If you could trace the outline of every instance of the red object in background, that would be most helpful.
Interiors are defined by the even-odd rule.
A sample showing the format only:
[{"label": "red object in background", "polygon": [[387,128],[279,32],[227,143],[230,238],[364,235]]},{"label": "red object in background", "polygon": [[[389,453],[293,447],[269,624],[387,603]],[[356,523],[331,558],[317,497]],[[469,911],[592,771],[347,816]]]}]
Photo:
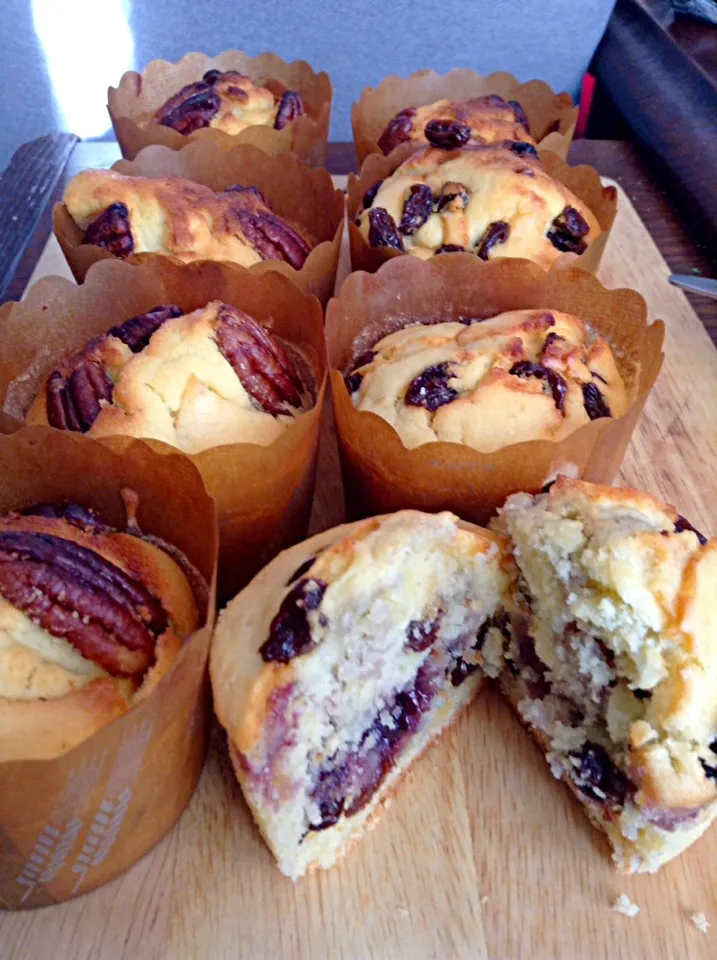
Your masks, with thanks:
[{"label": "red object in background", "polygon": [[579,105],[579,111],[575,133],[575,138],[583,138],[586,132],[596,83],[595,77],[588,73],[586,73],[582,81]]}]

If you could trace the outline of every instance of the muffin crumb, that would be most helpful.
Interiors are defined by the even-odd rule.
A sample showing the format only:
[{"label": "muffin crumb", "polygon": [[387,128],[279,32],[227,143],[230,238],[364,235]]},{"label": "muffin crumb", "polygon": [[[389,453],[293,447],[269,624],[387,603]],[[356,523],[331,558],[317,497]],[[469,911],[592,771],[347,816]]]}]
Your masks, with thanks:
[{"label": "muffin crumb", "polygon": [[628,896],[624,893],[621,893],[612,906],[612,910],[615,912],[620,913],[630,918],[634,918],[638,914],[640,909],[638,905],[632,902]]},{"label": "muffin crumb", "polygon": [[705,935],[708,935],[710,924],[703,913],[699,912],[691,915],[690,919],[693,924],[699,931]]}]

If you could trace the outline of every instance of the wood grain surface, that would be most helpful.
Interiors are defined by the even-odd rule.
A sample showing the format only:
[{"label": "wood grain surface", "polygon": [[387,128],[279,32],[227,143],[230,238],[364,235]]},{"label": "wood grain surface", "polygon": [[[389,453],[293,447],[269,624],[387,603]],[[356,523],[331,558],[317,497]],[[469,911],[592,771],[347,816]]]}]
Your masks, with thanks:
[{"label": "wood grain surface", "polygon": [[[281,876],[252,824],[224,754],[223,736],[217,731],[197,793],[173,832],[125,877],[74,902],[31,912],[0,915],[1,960],[274,960],[383,960],[445,958],[502,960],[714,960],[717,953],[717,832],[713,829],[698,844],[656,876],[620,877],[613,872],[606,845],[563,786],[554,781],[542,757],[501,700],[489,689],[446,736],[415,765],[380,825],[338,868],[294,884]],[[647,298],[650,315],[667,321],[666,362],[620,473],[624,483],[642,486],[675,503],[699,528],[717,533],[717,352],[683,294],[666,284],[667,266],[624,194],[600,277],[609,286],[634,286]],[[341,484],[335,445],[328,412],[322,441],[313,530],[332,525],[342,520]],[[632,920],[610,909],[622,891],[641,907]],[[689,920],[692,913],[703,912],[714,927],[706,937]]]}]

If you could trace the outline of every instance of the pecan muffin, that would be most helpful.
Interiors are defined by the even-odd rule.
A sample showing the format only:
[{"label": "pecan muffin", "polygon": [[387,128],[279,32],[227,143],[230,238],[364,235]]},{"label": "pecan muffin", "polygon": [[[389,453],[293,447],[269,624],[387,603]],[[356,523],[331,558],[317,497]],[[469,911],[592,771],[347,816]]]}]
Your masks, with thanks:
[{"label": "pecan muffin", "polygon": [[305,112],[302,98],[298,92],[286,90],[279,96],[240,72],[231,70],[223,72],[215,69],[206,72],[201,80],[187,85],[160,107],[153,116],[147,117],[141,125],[160,124],[171,128],[185,136],[201,128],[212,127],[233,135],[250,126],[266,126],[280,130]]},{"label": "pecan muffin", "polygon": [[146,314],[134,317],[91,340],[80,350],[64,358],[49,375],[28,413],[27,422],[89,433],[95,437],[117,434],[161,440],[189,453],[229,443],[243,442],[269,445],[301,414],[313,405],[312,386],[296,369],[302,358],[290,359],[282,346],[253,319],[235,307],[216,301],[186,315],[175,305],[158,306]]},{"label": "pecan muffin", "polygon": [[79,173],[69,184],[64,197],[65,206],[77,226],[84,232],[83,243],[96,245],[121,258],[147,252],[169,255],[186,262],[203,259],[230,261],[247,267],[264,260],[283,260],[298,271],[303,265],[313,244],[298,228],[275,214],[259,190],[254,187],[234,186],[219,192],[194,182],[177,178],[151,178],[126,176],[111,170],[86,170]]},{"label": "pecan muffin", "polygon": [[47,759],[59,756],[129,710],[152,691],[172,664],[184,640],[198,626],[198,612],[188,579],[176,561],[155,543],[108,527],[92,512],[75,504],[43,505],[0,518],[0,762],[23,759]]},{"label": "pecan muffin", "polygon": [[512,599],[509,604],[514,639],[506,648],[507,668],[501,673],[502,688],[545,752],[554,776],[563,780],[582,803],[590,820],[608,836],[621,872],[653,872],[696,840],[717,814],[717,616],[714,599],[717,583],[717,540],[707,540],[671,507],[639,491],[604,487],[560,477],[544,495],[511,495],[494,526],[510,538],[513,570]]},{"label": "pecan muffin", "polygon": [[246,800],[283,873],[295,880],[311,869],[332,867],[379,817],[386,800],[405,771],[474,696],[480,683],[482,658],[503,645],[501,601],[505,586],[498,538],[447,513],[433,515],[406,511],[329,530],[279,555],[221,614],[211,647],[210,668],[217,715],[228,734],[231,757]]},{"label": "pecan muffin", "polygon": [[484,320],[406,326],[380,340],[372,349],[357,358],[344,380],[357,410],[376,413],[393,426],[408,449],[435,441],[462,443],[484,453],[527,440],[560,440],[590,421],[603,417],[620,417],[626,412],[631,398],[606,339],[594,336],[578,317],[552,310],[517,310]]},{"label": "pecan muffin", "polygon": [[445,99],[426,105],[402,110],[390,120],[378,141],[378,145],[385,156],[402,143],[410,141],[418,145],[429,143],[442,148],[454,148],[470,143],[487,144],[502,141],[518,141],[535,146],[535,142],[530,133],[528,120],[520,104],[514,100],[507,101],[497,95],[487,95],[464,100],[453,101]]},{"label": "pecan muffin", "polygon": [[417,151],[384,180],[368,189],[356,224],[371,247],[389,247],[427,260],[438,253],[469,251],[484,260],[500,257],[525,257],[547,269],[562,252],[583,253],[602,231],[595,216],[570,190],[547,173],[531,145],[522,141],[484,146],[467,146],[457,150],[428,147]]}]

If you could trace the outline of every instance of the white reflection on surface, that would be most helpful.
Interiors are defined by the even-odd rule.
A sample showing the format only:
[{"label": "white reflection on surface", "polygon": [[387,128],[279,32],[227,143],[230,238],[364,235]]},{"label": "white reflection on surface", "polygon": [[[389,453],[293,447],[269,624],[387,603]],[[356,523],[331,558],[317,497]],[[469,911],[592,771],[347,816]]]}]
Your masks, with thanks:
[{"label": "white reflection on surface", "polygon": [[134,68],[134,41],[128,22],[129,0],[31,0],[34,27],[47,62],[47,68],[64,128],[84,138],[100,136],[110,128],[110,122],[106,107],[106,90],[109,85],[116,85],[124,71]]}]

